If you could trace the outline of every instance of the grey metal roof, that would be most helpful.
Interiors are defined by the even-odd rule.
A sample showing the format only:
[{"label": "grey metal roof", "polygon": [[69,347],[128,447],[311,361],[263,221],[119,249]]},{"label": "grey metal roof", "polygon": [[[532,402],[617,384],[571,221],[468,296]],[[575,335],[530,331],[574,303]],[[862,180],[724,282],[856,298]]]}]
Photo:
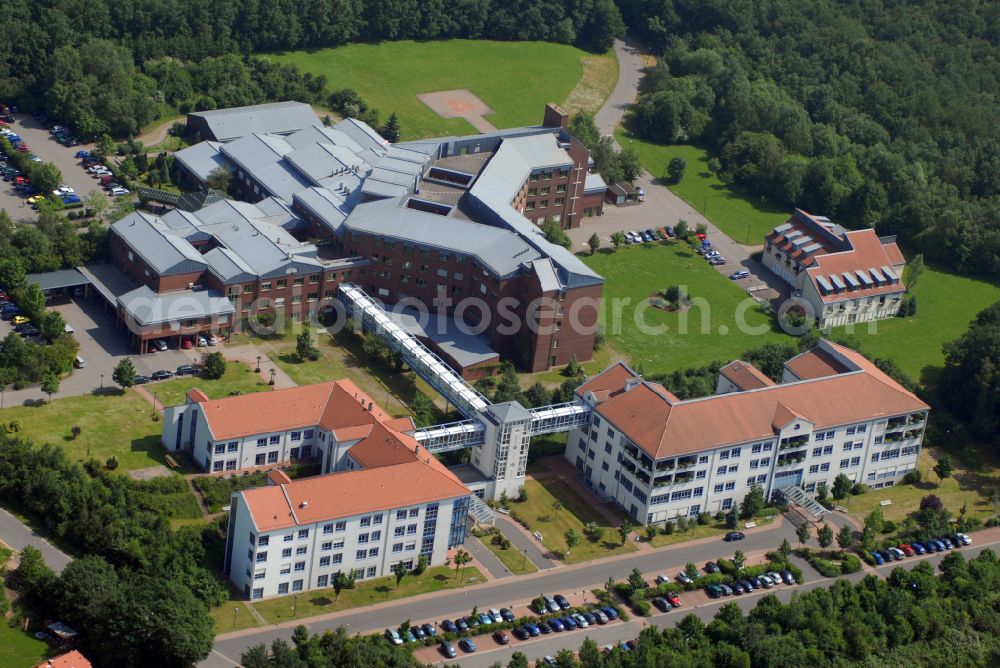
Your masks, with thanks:
[{"label": "grey metal roof", "polygon": [[339,235],[344,222],[347,217],[349,210],[342,197],[325,188],[311,188],[297,192],[294,196],[295,203],[303,207],[310,212],[325,226],[333,232]]},{"label": "grey metal roof", "polygon": [[37,283],[42,291],[81,286],[89,284],[90,280],[74,268],[47,272],[26,274],[26,283],[29,285]]},{"label": "grey metal roof", "polygon": [[300,172],[315,185],[320,185],[327,179],[334,181],[348,181],[357,184],[359,180],[358,173],[365,174],[369,169],[368,165],[362,159],[345,147],[339,147],[331,144],[323,143],[296,149],[285,155],[284,159],[290,163]]},{"label": "grey metal roof", "polygon": [[203,119],[215,139],[219,141],[226,141],[253,133],[286,133],[315,125],[319,120],[308,104],[292,101],[273,103],[199,112],[192,112],[188,116]]},{"label": "grey metal roof", "polygon": [[332,129],[342,132],[347,135],[365,149],[372,151],[380,156],[387,152],[388,142],[367,124],[356,119],[351,118],[347,118],[334,125]]},{"label": "grey metal roof", "polygon": [[394,305],[387,308],[387,313],[398,325],[411,334],[419,338],[428,339],[442,352],[451,358],[462,367],[467,367],[497,359],[499,355],[491,346],[488,337],[482,334],[473,334],[468,326],[458,323],[452,318],[437,314],[430,316],[424,313],[423,322],[416,308],[398,308]]},{"label": "grey metal roof", "polygon": [[372,178],[367,178],[360,189],[364,193],[380,197],[391,198],[397,198],[405,196],[408,192],[406,187]]},{"label": "grey metal roof", "polygon": [[602,176],[597,173],[588,173],[586,176],[584,188],[584,192],[591,192],[604,191],[607,189],[607,185]]},{"label": "grey metal roof", "polygon": [[157,294],[144,285],[118,297],[119,303],[130,316],[139,324],[145,326],[179,321],[203,317],[233,314],[235,310],[233,304],[218,290],[183,290]]},{"label": "grey metal roof", "polygon": [[273,195],[289,201],[294,192],[312,185],[291,166],[283,160],[284,156],[292,152],[293,148],[283,138],[272,135],[261,135],[253,134],[230,142],[222,146],[222,153],[250,175]]},{"label": "grey metal roof", "polygon": [[204,269],[206,265],[201,255],[186,241],[168,233],[169,229],[155,217],[139,212],[133,212],[112,225],[112,229],[137,253],[144,259],[146,263],[161,275],[168,275],[199,272]]},{"label": "grey metal roof", "polygon": [[514,401],[495,404],[493,404],[486,408],[486,413],[495,418],[498,424],[519,421],[530,421],[532,417],[531,413],[519,403]]},{"label": "grey metal roof", "polygon": [[550,258],[544,258],[532,262],[531,265],[539,282],[542,292],[558,291],[560,288],[560,284],[555,267]]},{"label": "grey metal roof", "polygon": [[193,175],[203,183],[205,182],[212,171],[220,166],[229,168],[229,165],[220,151],[221,143],[213,141],[204,141],[174,153],[174,158],[178,161]]},{"label": "grey metal roof", "polygon": [[378,160],[372,167],[379,169],[396,172],[412,176],[416,176],[422,174],[423,170],[423,163],[391,157],[387,155]]},{"label": "grey metal roof", "polygon": [[423,212],[403,207],[366,203],[357,206],[346,222],[346,227],[352,230],[391,237],[427,247],[442,249],[473,256],[482,264],[501,277],[510,276],[524,264],[540,258],[540,254],[515,234],[500,228]]}]

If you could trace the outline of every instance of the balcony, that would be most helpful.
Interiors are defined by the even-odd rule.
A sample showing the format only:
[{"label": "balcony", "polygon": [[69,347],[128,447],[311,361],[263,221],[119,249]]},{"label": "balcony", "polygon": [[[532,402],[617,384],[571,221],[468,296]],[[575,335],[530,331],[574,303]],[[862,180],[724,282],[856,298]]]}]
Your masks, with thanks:
[{"label": "balcony", "polygon": [[663,476],[659,476],[654,479],[654,486],[657,487],[667,486],[673,482],[673,475],[667,475]]},{"label": "balcony", "polygon": [[674,483],[685,483],[694,480],[694,472],[683,472],[677,474],[674,478]]},{"label": "balcony", "polygon": [[692,457],[688,458],[682,458],[677,461],[677,468],[682,469],[689,468],[697,465],[697,457]]},{"label": "balcony", "polygon": [[659,472],[666,471],[670,471],[674,470],[675,466],[674,460],[668,460],[661,462],[656,463],[656,471]]},{"label": "balcony", "polygon": [[919,425],[924,423],[927,417],[923,414],[913,414],[906,417],[906,425],[908,426]]},{"label": "balcony", "polygon": [[777,457],[776,466],[783,466],[802,463],[806,458],[806,450],[787,454]]},{"label": "balcony", "polygon": [[640,470],[634,474],[638,480],[647,485],[651,482],[650,476],[646,473]]},{"label": "balcony", "polygon": [[800,447],[806,445],[809,441],[809,435],[803,435],[782,439],[779,446],[779,450],[783,450],[787,449]]}]

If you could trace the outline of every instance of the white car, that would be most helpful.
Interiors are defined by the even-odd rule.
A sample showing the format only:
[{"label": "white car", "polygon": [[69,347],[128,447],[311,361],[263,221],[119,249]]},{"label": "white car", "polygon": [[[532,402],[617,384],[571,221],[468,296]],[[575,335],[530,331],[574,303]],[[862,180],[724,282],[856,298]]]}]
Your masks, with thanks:
[{"label": "white car", "polygon": [[197,346],[200,347],[204,347],[208,345],[207,339],[203,336],[198,336],[197,339]]},{"label": "white car", "polygon": [[390,644],[398,646],[404,644],[399,634],[395,629],[387,628],[384,634]]},{"label": "white car", "polygon": [[961,539],[964,545],[968,545],[972,544],[972,540],[967,534],[961,533],[957,533],[956,536]]},{"label": "white car", "polygon": [[494,608],[489,610],[488,612],[494,623],[503,623],[503,618],[499,610]]},{"label": "white car", "polygon": [[111,196],[116,197],[124,196],[129,195],[130,191],[122,187],[115,187],[110,192]]},{"label": "white car", "polygon": [[59,192],[66,194],[75,194],[75,190],[71,187],[63,183],[58,189]]},{"label": "white car", "polygon": [[670,582],[670,578],[666,575],[660,574],[655,579],[656,585],[663,584]]},{"label": "white car", "polygon": [[208,346],[216,346],[221,341],[218,337],[213,334],[207,337],[207,342]]},{"label": "white car", "polygon": [[153,343],[157,350],[164,351],[168,349],[168,346],[165,340],[161,339],[156,339]]}]

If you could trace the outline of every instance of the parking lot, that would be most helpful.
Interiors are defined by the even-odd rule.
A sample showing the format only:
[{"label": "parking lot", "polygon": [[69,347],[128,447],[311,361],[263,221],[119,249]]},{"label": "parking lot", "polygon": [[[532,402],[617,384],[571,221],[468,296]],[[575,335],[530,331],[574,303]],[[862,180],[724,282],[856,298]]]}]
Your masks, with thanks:
[{"label": "parking lot", "polygon": [[[65,147],[56,142],[46,128],[28,114],[15,114],[15,122],[9,127],[16,132],[28,146],[30,151],[46,162],[51,162],[59,168],[63,177],[63,182],[72,187],[81,198],[93,190],[101,190],[97,180],[92,178],[84,171],[79,159],[73,157],[78,150],[90,148],[82,145],[74,147]],[[34,219],[35,213],[25,201],[13,189],[13,183],[0,182],[0,208],[6,209],[16,221],[23,218]]]},{"label": "parking lot", "polygon": [[[75,369],[71,375],[61,380],[60,391],[52,397],[57,398],[87,394],[104,387],[113,386],[112,375],[114,368],[123,357],[131,357],[138,375],[149,375],[154,371],[162,369],[172,371],[182,364],[189,364],[198,359],[202,351],[196,348],[188,351],[171,350],[138,356],[130,346],[125,332],[116,326],[114,314],[97,295],[88,298],[76,297],[53,302],[47,307],[60,313],[73,330],[80,347],[79,354],[87,361],[83,369]],[[26,389],[6,392],[5,405],[9,406],[46,399],[46,395],[37,386]],[[0,337],[6,336],[11,330],[10,321],[0,321]]]}]

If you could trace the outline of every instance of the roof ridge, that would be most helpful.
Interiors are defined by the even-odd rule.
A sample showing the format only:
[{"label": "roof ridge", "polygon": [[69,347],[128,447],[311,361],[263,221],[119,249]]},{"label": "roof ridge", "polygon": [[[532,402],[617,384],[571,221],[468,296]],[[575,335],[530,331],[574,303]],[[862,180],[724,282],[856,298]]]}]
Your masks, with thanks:
[{"label": "roof ridge", "polygon": [[288,506],[290,514],[295,524],[298,525],[300,524],[294,508],[293,504],[288,495],[287,491],[284,486],[289,483],[285,483],[280,485],[278,485]]}]

